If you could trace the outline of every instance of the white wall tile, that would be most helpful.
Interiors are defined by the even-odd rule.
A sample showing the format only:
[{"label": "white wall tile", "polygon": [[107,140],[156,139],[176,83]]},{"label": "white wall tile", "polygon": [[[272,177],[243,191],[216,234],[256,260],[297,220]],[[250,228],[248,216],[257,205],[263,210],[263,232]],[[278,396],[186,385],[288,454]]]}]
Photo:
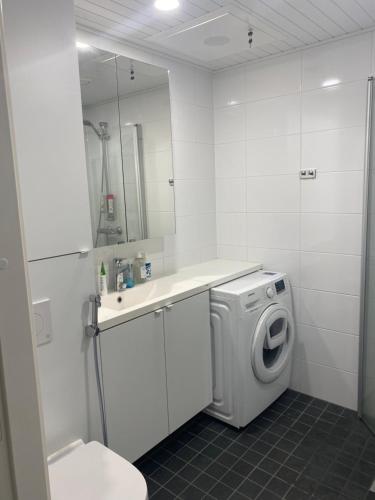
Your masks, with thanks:
[{"label": "white wall tile", "polygon": [[311,289],[358,295],[360,290],[360,270],[361,260],[359,256],[353,256],[332,254],[301,252],[301,287]]},{"label": "white wall tile", "polygon": [[363,185],[363,176],[361,172],[356,171],[354,172],[330,173],[318,173],[316,179],[301,181],[301,208],[302,212],[319,212],[342,213],[362,213]]},{"label": "white wall tile", "polygon": [[303,66],[302,85],[303,90],[313,89],[329,85],[332,81],[345,82],[362,79],[366,79],[369,75],[371,70],[371,34],[367,34],[358,36],[306,50],[303,53],[302,61]]},{"label": "white wall tile", "polygon": [[[262,262],[266,268],[287,272],[291,279],[298,323],[305,323],[303,339],[309,361],[297,359],[292,384],[296,389],[355,409],[357,376],[345,370],[357,371],[356,340],[358,333],[361,226],[366,103],[366,81],[369,71],[370,45],[371,35],[366,34],[317,47],[288,56],[239,67],[214,75],[216,115],[215,164],[217,183],[217,206],[219,211],[230,210],[234,213],[218,213],[218,257]],[[313,181],[299,181],[299,168],[317,168],[317,178]],[[242,190],[239,186],[246,174],[246,210],[242,212]],[[323,88],[324,81],[339,78],[343,83]],[[236,100],[242,104],[229,112],[228,102]],[[309,346],[312,331],[318,341]],[[247,217],[244,230],[243,214]],[[303,88],[301,92],[303,60]],[[246,120],[244,124],[244,106],[246,110]]]},{"label": "white wall tile", "polygon": [[301,85],[301,53],[278,58],[272,61],[261,62],[248,67],[246,71],[246,96],[248,101],[253,101],[261,99],[290,94],[299,92]]},{"label": "white wall tile", "polygon": [[235,178],[231,179],[216,179],[216,206],[217,212],[245,212],[246,208],[246,184],[242,178]]},{"label": "white wall tile", "polygon": [[216,109],[214,113],[215,119],[214,123],[215,125],[215,142],[216,144],[240,141],[245,140],[245,105],[241,104]]},{"label": "white wall tile", "polygon": [[355,335],[359,335],[359,297],[357,296],[332,293],[305,289],[300,289],[300,295],[298,321],[305,324]]},{"label": "white wall tile", "polygon": [[214,153],[212,145],[192,142],[180,141],[175,141],[173,148],[173,163],[175,179],[214,179]]},{"label": "white wall tile", "polygon": [[172,135],[173,141],[184,141],[195,142],[196,137],[195,124],[195,107],[189,104],[182,101],[171,100],[171,108],[172,130]]},{"label": "white wall tile", "polygon": [[195,139],[197,143],[213,144],[214,140],[214,133],[213,126],[212,111],[211,109],[199,106],[194,107],[195,115],[195,123],[194,127],[195,131]]},{"label": "white wall tile", "polygon": [[284,135],[298,133],[300,129],[300,98],[298,94],[251,102],[246,105],[246,117],[247,139]]},{"label": "white wall tile", "polygon": [[340,129],[315,132],[302,135],[302,168],[307,169],[312,169],[316,168],[319,172],[355,170],[363,170],[364,166],[365,144],[365,132],[364,127],[354,127],[352,128]]},{"label": "white wall tile", "polygon": [[318,252],[339,253],[361,255],[362,216],[359,214],[328,214],[306,213],[301,215],[301,250]]},{"label": "white wall tile", "polygon": [[199,106],[203,106],[207,107],[212,108],[213,104],[213,87],[212,76],[210,72],[202,70],[195,69],[195,104]]},{"label": "white wall tile", "polygon": [[235,68],[227,71],[224,71],[217,74],[214,79],[213,90],[213,99],[215,107],[221,107],[230,105],[232,103],[240,103],[245,101],[245,68]]},{"label": "white wall tile", "polygon": [[199,220],[199,240],[201,247],[205,247],[207,250],[207,247],[215,247],[216,243],[216,213],[209,213],[207,214],[201,214]]},{"label": "white wall tile", "polygon": [[247,213],[247,243],[249,247],[255,247],[281,249],[288,249],[299,250],[299,219],[300,217],[298,213]]},{"label": "white wall tile", "polygon": [[195,82],[196,75],[194,69],[184,64],[174,62],[169,74],[170,91],[173,99],[187,103],[193,104],[197,104],[196,93],[196,80]]},{"label": "white wall tile", "polygon": [[247,246],[229,245],[218,245],[218,252],[217,254],[218,258],[223,259],[233,260],[246,261],[248,260],[247,255]]},{"label": "white wall tile", "polygon": [[216,178],[221,178],[242,177],[246,176],[246,142],[233,142],[231,143],[215,145],[215,168]]},{"label": "white wall tile", "polygon": [[[176,218],[176,231],[178,235],[176,246],[177,254],[192,252],[197,249],[197,242],[199,242],[199,215],[191,215],[182,217],[178,216]],[[197,261],[199,261],[199,256]]]},{"label": "white wall tile", "polygon": [[291,387],[295,389],[311,395],[349,408],[355,410],[357,407],[357,391],[358,379],[357,375],[330,367],[301,360],[296,359],[294,363]]},{"label": "white wall tile", "polygon": [[246,246],[246,214],[233,214],[217,213],[217,237],[218,245],[233,245]]},{"label": "white wall tile", "polygon": [[303,132],[361,126],[365,126],[366,110],[367,81],[359,81],[303,93],[302,100],[302,130]]},{"label": "white wall tile", "polygon": [[247,212],[259,211],[264,212],[298,212],[299,208],[300,184],[298,176],[296,175],[277,175],[270,177],[249,177],[247,180]]},{"label": "white wall tile", "polygon": [[358,347],[358,338],[352,335],[337,332],[323,329],[312,326],[299,324],[298,327],[298,333],[296,338],[295,355],[299,358],[313,363],[317,363],[353,373],[357,373]]},{"label": "white wall tile", "polygon": [[297,173],[300,165],[300,136],[296,134],[292,135],[266,138],[248,140],[246,144],[247,150],[246,157],[247,176],[258,175],[275,175],[287,173]]},{"label": "white wall tile", "polygon": [[300,283],[300,276],[299,253],[298,251],[274,249],[269,249],[248,247],[248,261],[253,262],[258,262],[263,263],[265,269],[273,271],[286,272],[290,279],[292,286],[298,287]]}]

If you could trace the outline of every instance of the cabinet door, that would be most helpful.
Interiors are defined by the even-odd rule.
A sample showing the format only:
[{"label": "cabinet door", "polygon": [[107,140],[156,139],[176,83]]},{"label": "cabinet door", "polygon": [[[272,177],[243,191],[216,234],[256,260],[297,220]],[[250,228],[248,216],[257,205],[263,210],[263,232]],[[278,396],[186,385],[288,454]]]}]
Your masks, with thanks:
[{"label": "cabinet door", "polygon": [[167,307],[164,314],[168,397],[169,419],[169,429],[171,433],[212,402],[212,377],[209,300],[209,292],[205,292]]},{"label": "cabinet door", "polygon": [[109,447],[130,461],[134,461],[167,436],[168,432],[168,423],[163,322],[162,314],[151,313],[104,332],[100,337],[104,391],[108,431]]}]

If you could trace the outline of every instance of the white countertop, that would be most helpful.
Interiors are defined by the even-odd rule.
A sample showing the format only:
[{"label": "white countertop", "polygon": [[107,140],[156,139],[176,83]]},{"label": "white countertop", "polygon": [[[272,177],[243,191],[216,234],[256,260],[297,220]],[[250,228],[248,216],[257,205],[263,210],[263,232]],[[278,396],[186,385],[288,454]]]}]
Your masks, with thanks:
[{"label": "white countertop", "polygon": [[[165,306],[173,302],[179,301],[245,275],[261,269],[261,264],[246,262],[215,259],[203,263],[183,268],[174,274],[149,281],[119,293],[114,292],[102,298],[102,306],[99,310],[99,324],[100,330],[105,330]],[[121,300],[120,305],[117,300]]]}]

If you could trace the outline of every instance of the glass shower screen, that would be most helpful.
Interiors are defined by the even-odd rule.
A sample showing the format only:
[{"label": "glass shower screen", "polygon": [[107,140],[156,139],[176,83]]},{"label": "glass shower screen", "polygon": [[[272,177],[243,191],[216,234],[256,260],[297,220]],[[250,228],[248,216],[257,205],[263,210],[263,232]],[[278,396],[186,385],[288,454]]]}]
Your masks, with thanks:
[{"label": "glass shower screen", "polygon": [[375,433],[375,97],[374,80],[370,78],[368,84],[368,103],[366,157],[367,161],[365,176],[363,241],[365,252],[362,265],[362,288],[361,311],[361,337],[359,399],[359,411],[360,415],[370,428]]}]

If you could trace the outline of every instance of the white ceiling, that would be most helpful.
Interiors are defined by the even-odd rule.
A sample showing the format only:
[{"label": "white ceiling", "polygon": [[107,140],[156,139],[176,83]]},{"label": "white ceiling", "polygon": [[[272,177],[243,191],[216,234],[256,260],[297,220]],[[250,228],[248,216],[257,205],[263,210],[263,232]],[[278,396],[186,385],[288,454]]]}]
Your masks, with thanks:
[{"label": "white ceiling", "polygon": [[[153,5],[153,0],[75,0],[77,24],[84,28],[163,53],[188,60],[215,70],[240,63],[258,59],[370,29],[375,27],[375,0],[180,0],[180,8],[170,12],[157,11]],[[199,56],[199,47],[195,46],[191,53],[186,49],[190,41],[194,42],[199,31],[194,29],[195,25],[219,16],[228,11],[243,23],[245,29],[250,25],[254,30],[254,46],[250,50],[247,45],[247,39],[231,53],[224,56],[222,48],[218,46],[215,53],[205,59]],[[235,36],[231,23],[219,23],[216,35],[231,38]],[[184,41],[180,45],[168,39],[175,40],[176,32],[184,34]],[[264,43],[256,44],[257,34],[263,37]],[[186,37],[186,32],[190,32],[190,38]]]}]

